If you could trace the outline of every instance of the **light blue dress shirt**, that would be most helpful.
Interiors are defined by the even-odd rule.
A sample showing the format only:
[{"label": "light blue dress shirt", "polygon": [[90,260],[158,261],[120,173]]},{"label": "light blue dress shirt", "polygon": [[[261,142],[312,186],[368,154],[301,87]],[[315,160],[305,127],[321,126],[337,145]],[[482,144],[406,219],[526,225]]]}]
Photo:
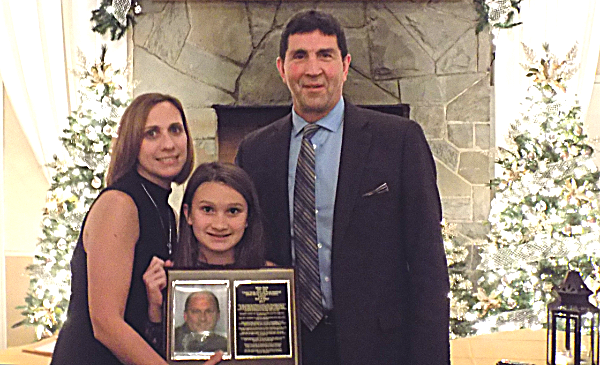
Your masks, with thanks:
[{"label": "light blue dress shirt", "polygon": [[[315,165],[316,181],[315,188],[317,233],[321,287],[323,295],[323,304],[325,309],[333,309],[333,304],[331,286],[331,261],[333,218],[342,142],[344,106],[344,101],[342,97],[340,100],[328,115],[316,122],[320,127],[311,139],[315,153]],[[308,123],[294,111],[292,111],[292,128],[289,155],[288,186],[291,235],[294,243],[293,223],[293,210],[295,177],[297,162],[302,140],[302,130]],[[295,261],[294,244],[292,244],[292,256]]]}]

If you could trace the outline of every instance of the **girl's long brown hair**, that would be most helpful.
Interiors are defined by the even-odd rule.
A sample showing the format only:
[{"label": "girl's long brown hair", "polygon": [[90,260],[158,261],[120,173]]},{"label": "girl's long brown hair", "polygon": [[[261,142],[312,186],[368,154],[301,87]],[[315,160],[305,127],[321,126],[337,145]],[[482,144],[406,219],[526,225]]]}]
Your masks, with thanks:
[{"label": "girl's long brown hair", "polygon": [[235,262],[233,267],[240,268],[258,268],[265,265],[265,248],[263,240],[263,229],[262,214],[259,206],[257,194],[252,181],[248,174],[237,166],[227,163],[213,162],[199,165],[193,173],[189,180],[183,197],[180,215],[179,232],[179,239],[173,255],[174,266],[178,268],[191,268],[196,267],[200,259],[199,244],[190,225],[185,218],[183,206],[187,204],[189,213],[192,208],[193,197],[198,187],[205,182],[220,182],[232,188],[242,195],[248,206],[247,227],[239,243],[235,246],[234,251]]}]

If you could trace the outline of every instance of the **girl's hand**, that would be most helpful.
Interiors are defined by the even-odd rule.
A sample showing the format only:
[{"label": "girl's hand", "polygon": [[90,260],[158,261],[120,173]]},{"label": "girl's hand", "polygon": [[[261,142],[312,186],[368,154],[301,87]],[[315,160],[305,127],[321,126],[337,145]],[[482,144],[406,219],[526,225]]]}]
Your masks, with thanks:
[{"label": "girl's hand", "polygon": [[156,323],[161,322],[163,297],[162,290],[166,287],[167,283],[166,272],[165,267],[172,267],[173,263],[169,260],[165,261],[155,256],[152,260],[143,276],[143,280],[146,287],[148,302],[148,313],[151,321]]}]

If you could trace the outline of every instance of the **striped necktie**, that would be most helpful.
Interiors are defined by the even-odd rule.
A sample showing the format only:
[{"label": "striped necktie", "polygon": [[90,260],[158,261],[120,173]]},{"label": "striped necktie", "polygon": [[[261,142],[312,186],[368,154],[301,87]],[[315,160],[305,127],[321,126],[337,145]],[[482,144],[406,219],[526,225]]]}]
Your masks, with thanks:
[{"label": "striped necktie", "polygon": [[295,175],[294,202],[293,224],[294,240],[294,246],[298,276],[298,285],[300,316],[303,323],[312,331],[323,317],[323,309],[319,270],[316,223],[315,186],[315,152],[310,140],[320,126],[308,123],[305,127]]}]

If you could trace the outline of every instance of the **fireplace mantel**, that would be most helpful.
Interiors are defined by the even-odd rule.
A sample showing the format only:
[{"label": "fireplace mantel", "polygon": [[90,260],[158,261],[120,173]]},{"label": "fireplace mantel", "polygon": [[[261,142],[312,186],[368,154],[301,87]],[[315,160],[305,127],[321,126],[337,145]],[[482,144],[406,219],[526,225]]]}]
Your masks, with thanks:
[{"label": "fireplace mantel", "polygon": [[[291,112],[291,105],[238,106],[230,105],[212,105],[217,115],[217,122],[218,156],[220,161],[233,162],[239,144],[245,135],[256,129],[265,126]],[[395,104],[391,105],[362,105],[362,107],[375,110],[386,113],[402,116],[408,118],[410,114],[410,108],[408,104]]]}]

